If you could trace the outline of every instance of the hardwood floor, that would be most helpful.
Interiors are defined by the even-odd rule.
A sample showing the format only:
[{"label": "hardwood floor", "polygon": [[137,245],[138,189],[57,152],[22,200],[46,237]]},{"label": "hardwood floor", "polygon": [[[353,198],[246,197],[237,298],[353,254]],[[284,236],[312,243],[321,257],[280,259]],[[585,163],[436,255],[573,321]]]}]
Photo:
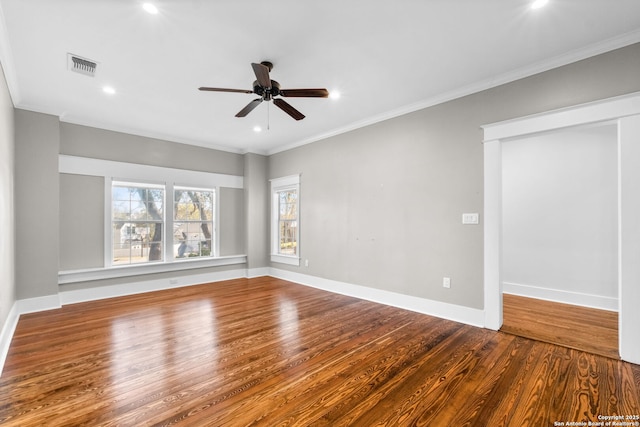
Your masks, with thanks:
[{"label": "hardwood floor", "polygon": [[640,366],[576,350],[453,322],[269,278],[230,281],[66,306],[58,310],[21,316],[0,381],[0,426],[258,426],[498,426],[552,426],[557,422],[598,421],[598,416],[640,416]]},{"label": "hardwood floor", "polygon": [[618,359],[619,355],[618,342],[618,314],[614,312],[558,303],[512,295],[503,294],[503,313],[504,321],[501,330],[508,333],[589,352]]}]

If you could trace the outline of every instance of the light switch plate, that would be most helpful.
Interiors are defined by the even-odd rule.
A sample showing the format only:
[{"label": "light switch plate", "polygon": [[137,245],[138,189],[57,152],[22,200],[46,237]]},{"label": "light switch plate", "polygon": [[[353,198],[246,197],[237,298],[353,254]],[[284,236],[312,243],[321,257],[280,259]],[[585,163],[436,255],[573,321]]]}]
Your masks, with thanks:
[{"label": "light switch plate", "polygon": [[479,224],[479,214],[477,213],[463,213],[462,216],[462,223],[465,224]]}]

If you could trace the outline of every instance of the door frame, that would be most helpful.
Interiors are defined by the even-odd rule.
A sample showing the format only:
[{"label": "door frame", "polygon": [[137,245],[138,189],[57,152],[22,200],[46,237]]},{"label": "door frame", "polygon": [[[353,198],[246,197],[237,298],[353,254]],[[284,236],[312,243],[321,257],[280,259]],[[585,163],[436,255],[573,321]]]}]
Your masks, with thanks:
[{"label": "door frame", "polygon": [[640,287],[632,284],[640,282],[640,269],[633,260],[640,258],[640,226],[633,223],[632,218],[640,216],[640,184],[634,184],[640,180],[640,159],[640,92],[630,94],[481,126],[484,132],[483,144],[484,154],[484,302],[485,328],[499,330],[503,322],[502,289],[502,143],[511,139],[538,133],[616,120],[618,128],[618,280],[619,344],[621,359],[640,364],[640,340],[633,335],[633,325],[640,324],[640,311],[633,309],[634,303],[636,307],[640,304]]}]

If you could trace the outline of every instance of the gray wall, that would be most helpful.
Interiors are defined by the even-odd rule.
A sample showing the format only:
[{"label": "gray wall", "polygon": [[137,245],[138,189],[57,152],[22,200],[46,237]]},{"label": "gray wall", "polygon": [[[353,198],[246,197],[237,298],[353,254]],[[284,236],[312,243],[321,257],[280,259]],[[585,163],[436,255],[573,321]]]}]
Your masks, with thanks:
[{"label": "gray wall", "polygon": [[59,192],[58,169],[59,136],[58,117],[16,109],[15,114],[16,147],[15,152],[16,163],[15,176],[16,255],[16,273],[17,298],[22,299],[53,295],[58,294],[59,213]]},{"label": "gray wall", "polygon": [[[60,154],[114,161],[243,176],[244,171],[244,160],[242,155],[149,138],[67,123],[60,123]],[[59,174],[61,186],[60,251],[60,271],[104,267],[104,183],[102,178],[77,175]],[[220,188],[220,255],[236,255],[244,253],[244,209],[243,190]],[[190,269],[186,271],[147,275],[62,285],[67,290],[183,276],[226,270],[232,267]],[[79,199],[78,194],[86,195]]]},{"label": "gray wall", "polygon": [[[269,266],[268,179],[301,172],[301,257],[309,260],[309,267],[274,266],[317,276],[482,309],[482,214],[479,226],[463,226],[459,218],[463,212],[482,212],[482,134],[480,125],[640,90],[640,43],[531,77],[268,157],[252,154],[240,155],[59,122],[55,117],[19,110],[15,111],[16,269],[17,299],[55,294],[57,290],[58,254],[60,246],[58,153],[95,158],[246,176],[243,203],[233,194],[235,206],[243,205],[244,243],[249,269]],[[451,290],[441,288],[442,276],[452,277]],[[128,279],[112,279],[104,284],[124,283]],[[38,260],[39,269],[32,269],[34,257]],[[70,197],[66,187],[61,196]]]},{"label": "gray wall", "polygon": [[[102,180],[93,177],[58,174],[58,155],[63,154],[112,160],[243,176],[245,158],[241,155],[59,122],[58,117],[15,109],[15,215],[16,251],[15,264],[16,300],[58,294],[58,271],[99,267],[103,265],[103,187],[97,192]],[[221,201],[229,204],[221,212],[221,218],[226,218],[229,226],[221,225],[222,251],[227,254],[243,249],[245,241],[243,222],[245,217],[242,211],[244,202],[243,193],[224,188],[221,192]],[[228,270],[237,266],[223,266],[160,274],[65,285],[69,289],[115,284]],[[76,196],[82,191],[92,193],[82,201]],[[6,289],[8,300],[12,300],[11,291]],[[10,119],[7,112],[3,119]],[[37,261],[38,268],[32,268]]]},{"label": "gray wall", "polygon": [[[271,156],[269,160],[269,179],[301,172],[301,258],[309,260],[309,267],[292,267],[273,263],[274,267],[291,270],[320,277],[481,309],[483,305],[483,251],[482,214],[479,226],[461,225],[462,212],[483,212],[483,157],[481,125],[632,92],[640,91],[640,43],[582,61],[308,145]],[[451,277],[451,289],[443,289],[443,276]]]},{"label": "gray wall", "polygon": [[269,219],[268,215],[269,209],[268,158],[264,156],[249,153],[244,155],[244,168],[245,172],[244,183],[245,197],[244,201],[245,209],[245,246],[248,257],[248,268],[260,268],[269,266]]},{"label": "gray wall", "polygon": [[59,174],[60,184],[60,243],[59,266],[60,271],[96,268],[104,267],[104,199],[104,178],[102,177],[67,174]]},{"label": "gray wall", "polygon": [[[60,173],[60,271],[78,270],[104,267],[104,187],[104,177],[67,174]],[[244,232],[244,193],[242,189],[220,188],[220,227],[219,231],[220,247],[220,256],[245,254],[244,245],[245,241]]]},{"label": "gray wall", "polygon": [[232,255],[236,255],[245,253],[245,225],[244,220],[245,216],[244,201],[244,189],[220,188],[220,205],[219,209],[220,221],[221,226],[219,232],[220,252],[220,256]]},{"label": "gray wall", "polygon": [[242,155],[156,139],[144,137],[79,125],[64,123],[60,123],[60,154],[164,167],[242,176],[244,164]]},{"label": "gray wall", "polygon": [[14,262],[15,258],[15,238],[14,193],[14,147],[15,143],[14,124],[14,110],[2,67],[0,65],[0,231],[0,284],[0,331],[2,331],[12,307],[16,299],[15,274]]}]

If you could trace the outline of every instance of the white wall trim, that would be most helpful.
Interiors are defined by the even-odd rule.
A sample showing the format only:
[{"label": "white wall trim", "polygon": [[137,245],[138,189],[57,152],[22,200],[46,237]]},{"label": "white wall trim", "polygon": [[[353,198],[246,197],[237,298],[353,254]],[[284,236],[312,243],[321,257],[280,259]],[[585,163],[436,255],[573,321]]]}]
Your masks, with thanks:
[{"label": "white wall trim", "polygon": [[0,376],[1,376],[6,359],[15,330],[17,326],[20,314],[18,311],[18,305],[16,300],[12,306],[1,332],[0,333]]},{"label": "white wall trim", "polygon": [[[502,245],[501,239],[502,221],[501,215],[502,207],[501,169],[492,169],[501,162],[500,144],[506,139],[574,126],[585,125],[613,120],[626,123],[632,123],[640,113],[640,92],[630,94],[511,120],[482,126],[484,133],[484,162],[485,224],[494,224],[490,228],[485,225],[484,242],[485,255],[484,266],[485,311],[489,311],[498,306],[502,315],[501,281],[502,261],[501,257]],[[636,308],[640,300],[640,293],[636,289],[640,271],[635,272],[633,259],[637,259],[635,244],[623,245],[619,249],[619,297],[618,302],[620,355],[623,360],[634,363],[640,363],[640,345],[635,332],[640,317]],[[622,190],[635,185],[635,172],[638,168],[636,159],[640,159],[638,142],[640,135],[640,127],[629,126],[629,132],[622,139],[619,126],[618,133],[619,144],[626,146],[619,155],[626,161],[619,165],[619,204],[640,205],[638,195],[628,192],[624,196]],[[619,241],[637,240],[638,232],[633,228],[636,221],[625,222],[621,212],[618,233]]]},{"label": "white wall trim", "polygon": [[578,292],[573,292],[522,284],[507,282],[503,282],[503,292],[509,294],[526,297],[561,303],[574,305],[603,310],[618,312],[618,299],[613,297],[609,297]]},{"label": "white wall trim", "polygon": [[245,264],[247,263],[247,256],[243,254],[239,255],[218,257],[179,260],[170,263],[162,262],[148,264],[132,265],[103,268],[88,269],[68,271],[60,271],[58,274],[58,284],[64,284],[114,278],[126,277],[176,271],[186,271],[194,269],[223,266]]},{"label": "white wall trim", "polygon": [[167,278],[141,281],[123,284],[73,290],[62,290],[60,293],[60,298],[63,305],[85,302],[150,292],[203,284],[236,279],[246,277],[246,269],[235,269],[217,272],[207,273],[174,278]]},{"label": "white wall trim", "polygon": [[607,121],[638,114],[640,110],[640,92],[633,93],[597,101],[523,117],[482,126],[484,133],[484,141],[486,142],[524,136],[540,132],[546,132],[576,126]]},{"label": "white wall trim", "polygon": [[484,327],[484,311],[467,307],[397,293],[318,277],[274,268],[270,268],[270,276],[335,293],[354,297],[386,305],[421,313],[478,327]]},{"label": "white wall trim", "polygon": [[300,235],[301,221],[300,215],[301,209],[300,174],[296,174],[278,178],[270,179],[271,206],[270,229],[271,243],[270,241],[271,252],[270,256],[271,262],[286,264],[295,266],[299,266],[300,262],[300,258],[296,255],[287,255],[279,253],[280,249],[279,222],[279,211],[280,207],[278,193],[284,191],[295,190],[297,195],[296,203],[297,223],[295,240],[297,247],[297,254],[299,254],[301,249]]},{"label": "white wall trim", "polygon": [[155,166],[98,159],[65,155],[59,155],[59,172],[61,173],[108,177],[116,179],[139,180],[150,182],[164,181],[168,180],[179,185],[199,187],[205,186],[213,188],[220,187],[243,189],[243,176],[232,175]]},{"label": "white wall trim", "polygon": [[3,369],[12,339],[19,320],[20,315],[30,313],[60,308],[61,304],[59,294],[19,300],[14,302],[2,329],[0,333],[0,376],[2,373]]},{"label": "white wall trim", "polygon": [[61,302],[59,294],[45,296],[25,299],[20,299],[16,301],[18,313],[19,315],[62,308],[61,307]]},{"label": "white wall trim", "polygon": [[485,143],[483,147],[484,165],[484,241],[483,245],[484,261],[484,299],[485,327],[494,330],[499,330],[503,323],[503,313],[502,296],[502,273],[501,268],[495,268],[486,266],[500,266],[502,262],[502,151],[500,140]]},{"label": "white wall trim", "polygon": [[530,65],[501,75],[493,76],[483,81],[478,82],[413,103],[345,126],[328,132],[315,135],[300,141],[284,145],[267,150],[266,155],[271,155],[335,136],[420,110],[512,82],[598,55],[636,43],[640,40],[640,30],[635,30],[628,33],[609,39],[551,58]]},{"label": "white wall trim", "polygon": [[[286,265],[299,266],[300,264],[300,257],[296,256],[290,256],[272,253],[270,257],[271,262],[275,263],[288,264]],[[277,237],[273,240],[277,241]],[[277,230],[277,227],[274,228]]]},{"label": "white wall trim", "polygon": [[619,249],[619,289],[619,351],[622,359],[640,365],[640,341],[638,331],[640,323],[640,285],[640,262],[640,223],[638,219],[640,215],[640,148],[640,114],[619,120],[618,142],[619,152],[619,229],[618,241]]},{"label": "white wall trim", "polygon": [[258,268],[253,268],[247,269],[247,273],[246,276],[248,279],[266,276],[270,276],[270,268],[268,267],[262,267]]},{"label": "white wall trim", "polygon": [[9,42],[8,30],[6,25],[6,21],[1,4],[0,6],[0,66],[3,70],[8,88],[14,107],[20,104],[20,95],[14,63],[12,49]]}]

